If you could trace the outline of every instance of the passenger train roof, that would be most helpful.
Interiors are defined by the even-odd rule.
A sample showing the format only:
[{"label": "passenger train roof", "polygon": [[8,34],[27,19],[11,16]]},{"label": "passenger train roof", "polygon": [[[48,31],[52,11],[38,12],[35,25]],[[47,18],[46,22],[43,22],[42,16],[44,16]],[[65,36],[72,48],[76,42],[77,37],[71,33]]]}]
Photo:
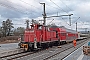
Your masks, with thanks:
[{"label": "passenger train roof", "polygon": [[63,26],[58,27],[60,26],[51,26],[51,28],[61,28],[66,30],[66,32],[78,33],[74,30],[70,29],[69,29]]},{"label": "passenger train roof", "polygon": [[59,28],[59,26],[49,26],[52,28]]},{"label": "passenger train roof", "polygon": [[78,33],[74,30],[70,29],[69,29],[63,26],[60,26],[60,28],[62,28],[66,30],[66,32]]}]

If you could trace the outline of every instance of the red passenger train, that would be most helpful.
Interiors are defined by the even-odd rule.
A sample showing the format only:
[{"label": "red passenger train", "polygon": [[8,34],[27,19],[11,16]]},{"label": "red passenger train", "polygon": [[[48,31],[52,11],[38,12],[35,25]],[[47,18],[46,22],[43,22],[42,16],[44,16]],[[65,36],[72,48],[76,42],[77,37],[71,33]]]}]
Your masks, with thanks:
[{"label": "red passenger train", "polygon": [[26,29],[24,35],[24,41],[21,41],[19,44],[20,47],[25,49],[25,51],[33,50],[36,49],[41,48],[45,48],[52,47],[54,45],[59,45],[63,43],[65,43],[69,41],[71,41],[78,38],[78,33],[73,30],[67,29],[64,27],[52,26],[50,27],[38,24],[35,23],[35,24],[30,25],[31,28]]}]

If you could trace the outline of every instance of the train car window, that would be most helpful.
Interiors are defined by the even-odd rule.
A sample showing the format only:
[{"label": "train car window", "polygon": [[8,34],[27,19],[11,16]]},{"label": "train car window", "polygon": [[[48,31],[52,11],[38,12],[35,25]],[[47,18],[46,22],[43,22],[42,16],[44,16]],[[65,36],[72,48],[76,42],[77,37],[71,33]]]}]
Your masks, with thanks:
[{"label": "train car window", "polygon": [[31,29],[34,29],[34,27],[35,26],[31,25]]},{"label": "train car window", "polygon": [[61,33],[62,36],[66,36],[66,33]]}]

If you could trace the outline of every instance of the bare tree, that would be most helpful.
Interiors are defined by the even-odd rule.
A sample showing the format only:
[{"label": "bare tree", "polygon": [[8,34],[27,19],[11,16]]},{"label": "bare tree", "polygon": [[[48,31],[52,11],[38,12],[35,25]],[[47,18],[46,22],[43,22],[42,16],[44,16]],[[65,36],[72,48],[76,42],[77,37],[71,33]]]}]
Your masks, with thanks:
[{"label": "bare tree", "polygon": [[0,36],[1,38],[3,36],[3,32],[1,31],[3,31],[1,26],[0,29]]},{"label": "bare tree", "polygon": [[13,25],[12,20],[7,19],[6,22],[8,32],[7,30],[7,36],[9,36],[12,28],[15,28],[11,25]]},{"label": "bare tree", "polygon": [[25,28],[23,27],[18,27],[18,28],[13,31],[15,32],[13,32],[15,36],[20,36],[18,35],[24,34],[24,32]]},{"label": "bare tree", "polygon": [[14,28],[13,25],[12,21],[10,19],[6,19],[8,20],[2,22],[2,28],[3,36],[5,36],[5,37],[10,35],[11,29]]}]

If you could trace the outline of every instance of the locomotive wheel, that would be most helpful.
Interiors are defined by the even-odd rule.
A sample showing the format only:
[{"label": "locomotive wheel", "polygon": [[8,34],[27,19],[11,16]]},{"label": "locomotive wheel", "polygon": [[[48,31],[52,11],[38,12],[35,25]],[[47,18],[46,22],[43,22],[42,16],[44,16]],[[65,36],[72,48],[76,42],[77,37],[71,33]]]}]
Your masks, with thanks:
[{"label": "locomotive wheel", "polygon": [[43,45],[42,43],[42,48],[44,49],[49,48],[49,44],[48,43],[44,43]]},{"label": "locomotive wheel", "polygon": [[53,44],[54,43],[50,42],[50,46],[52,49]]},{"label": "locomotive wheel", "polygon": [[60,44],[60,39],[58,39],[58,47]]},{"label": "locomotive wheel", "polygon": [[58,44],[55,40],[54,45],[54,46],[58,46],[56,45]]},{"label": "locomotive wheel", "polygon": [[46,43],[46,48],[49,48],[49,43]]},{"label": "locomotive wheel", "polygon": [[58,47],[60,45],[60,41],[58,41]]}]

